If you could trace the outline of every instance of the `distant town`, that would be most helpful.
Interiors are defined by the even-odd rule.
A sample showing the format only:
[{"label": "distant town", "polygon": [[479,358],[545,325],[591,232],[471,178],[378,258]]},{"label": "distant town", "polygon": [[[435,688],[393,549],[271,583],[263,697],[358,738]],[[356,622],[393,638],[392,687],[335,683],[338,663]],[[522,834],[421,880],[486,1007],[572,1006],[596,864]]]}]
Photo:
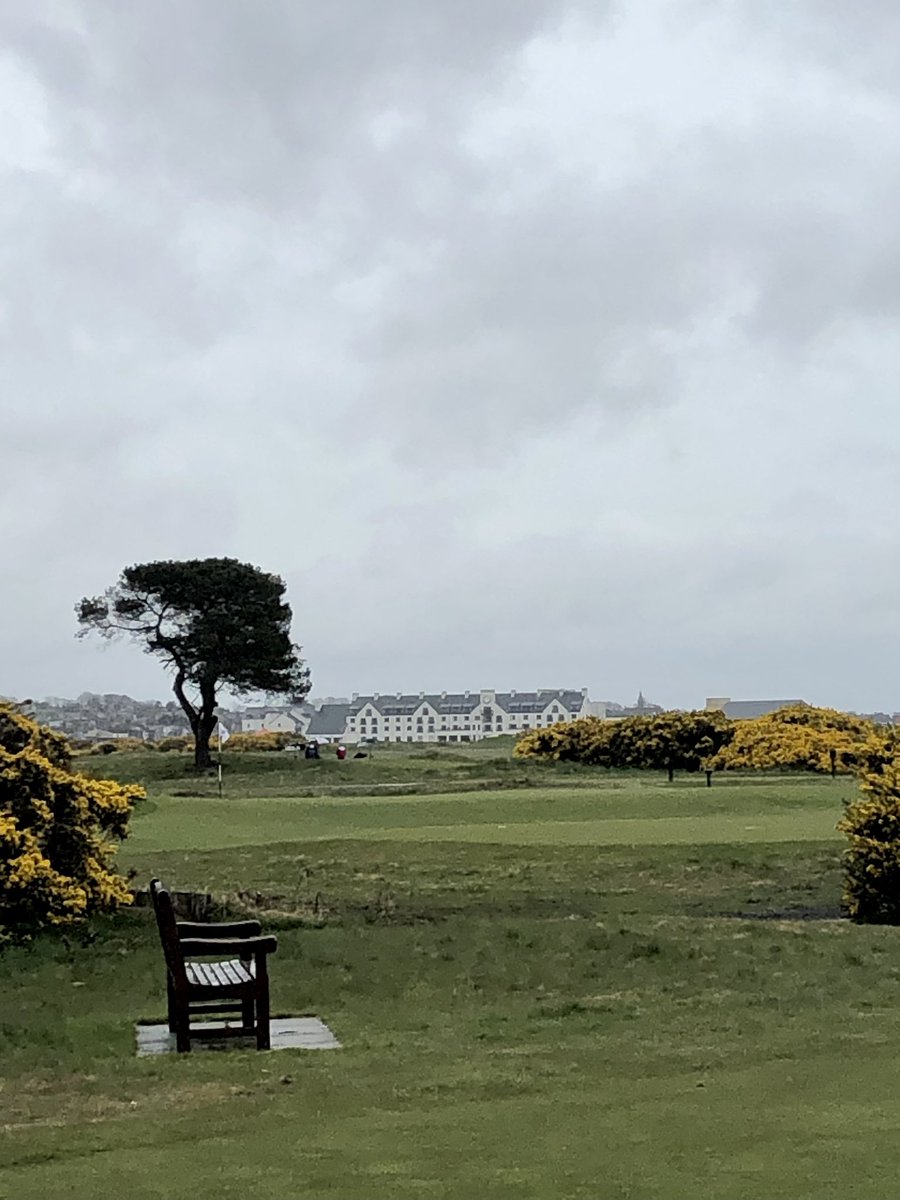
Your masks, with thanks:
[{"label": "distant town", "polygon": [[[663,708],[639,694],[633,705],[590,700],[587,689],[546,688],[529,691],[483,689],[459,692],[377,693],[315,698],[298,705],[275,704],[220,708],[220,719],[227,732],[278,732],[325,743],[379,741],[446,743],[468,742],[505,734],[513,734],[587,716],[611,720],[662,713]],[[74,699],[54,697],[26,702],[29,711],[41,722],[74,739],[94,741],[133,738],[149,742],[190,733],[186,717],[176,701],[141,701],[125,695],[84,693]],[[735,719],[756,717],[788,705],[806,703],[797,699],[733,700],[728,697],[708,697],[701,708],[721,711]],[[900,713],[873,712],[858,714],[883,725],[900,725]]]}]

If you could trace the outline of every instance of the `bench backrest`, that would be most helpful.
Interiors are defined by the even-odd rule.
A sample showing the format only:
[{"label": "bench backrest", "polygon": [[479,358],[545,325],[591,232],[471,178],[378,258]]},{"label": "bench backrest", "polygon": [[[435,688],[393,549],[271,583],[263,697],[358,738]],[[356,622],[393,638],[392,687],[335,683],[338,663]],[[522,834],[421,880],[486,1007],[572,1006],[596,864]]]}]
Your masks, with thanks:
[{"label": "bench backrest", "polygon": [[177,923],[171,896],[159,879],[152,879],[150,883],[150,893],[156,917],[161,942],[168,970],[175,983],[186,983],[186,972],[178,932]]}]

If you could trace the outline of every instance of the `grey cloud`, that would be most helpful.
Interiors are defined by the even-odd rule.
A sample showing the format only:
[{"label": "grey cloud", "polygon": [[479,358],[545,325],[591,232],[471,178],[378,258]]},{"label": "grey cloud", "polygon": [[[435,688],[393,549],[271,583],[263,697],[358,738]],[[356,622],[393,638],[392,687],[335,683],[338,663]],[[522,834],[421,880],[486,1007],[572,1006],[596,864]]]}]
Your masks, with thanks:
[{"label": "grey cloud", "polygon": [[888,5],[843,6],[817,0],[766,9],[745,3],[635,6],[543,0],[303,4],[217,0],[118,7],[59,1],[6,7],[0,19],[35,141],[1,188],[0,518],[16,563],[0,630],[1,691],[117,689],[156,677],[139,656],[71,644],[71,604],[141,558],[230,552],[284,572],[320,689],[588,683],[596,694],[625,697],[640,685],[666,702],[696,702],[708,691],[755,689],[858,704],[894,704],[880,646],[891,628],[896,538],[882,526],[899,499],[894,460],[898,244],[893,221],[900,183],[892,152],[900,87]]},{"label": "grey cloud", "polygon": [[286,0],[268,5],[264,19],[249,0],[207,0],[187,6],[170,0],[149,8],[76,7],[77,21],[56,23],[52,6],[15,14],[10,38],[65,104],[76,152],[98,167],[126,168],[183,192],[247,201],[265,208],[274,202],[300,212],[316,201],[303,187],[317,185],[324,160],[366,151],[366,126],[379,112],[408,111],[437,120],[453,115],[469,88],[483,86],[485,75],[560,11],[558,5],[541,0],[508,0],[495,4],[422,5],[413,0],[398,0],[376,7],[363,0],[348,0],[326,5],[297,5]]}]

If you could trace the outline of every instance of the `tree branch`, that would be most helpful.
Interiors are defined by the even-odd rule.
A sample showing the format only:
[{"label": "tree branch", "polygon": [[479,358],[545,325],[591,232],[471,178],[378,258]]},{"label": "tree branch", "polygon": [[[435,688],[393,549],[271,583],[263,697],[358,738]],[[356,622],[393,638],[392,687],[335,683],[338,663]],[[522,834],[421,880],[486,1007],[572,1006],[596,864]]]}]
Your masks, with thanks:
[{"label": "tree branch", "polygon": [[199,717],[198,712],[190,702],[184,690],[184,684],[186,677],[185,672],[180,666],[174,681],[173,688],[175,694],[184,712],[188,719],[192,730],[195,730]]}]

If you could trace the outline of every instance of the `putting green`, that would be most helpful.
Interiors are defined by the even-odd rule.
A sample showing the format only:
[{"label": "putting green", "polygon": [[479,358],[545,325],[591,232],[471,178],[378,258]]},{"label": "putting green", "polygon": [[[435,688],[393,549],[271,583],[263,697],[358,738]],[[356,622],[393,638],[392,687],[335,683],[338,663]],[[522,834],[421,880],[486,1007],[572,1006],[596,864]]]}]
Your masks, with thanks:
[{"label": "putting green", "polygon": [[630,808],[618,797],[593,799],[582,790],[568,796],[555,791],[551,802],[533,794],[519,798],[507,792],[483,793],[476,798],[445,797],[337,800],[333,799],[160,799],[135,816],[125,852],[143,853],[161,850],[214,849],[288,841],[307,842],[336,839],[517,844],[526,845],[638,845],[755,843],[835,839],[840,810],[835,800],[780,810],[757,795],[734,793],[734,809],[722,812],[721,801],[699,791],[674,811],[665,797],[643,797],[633,805],[634,817],[621,815]]}]

